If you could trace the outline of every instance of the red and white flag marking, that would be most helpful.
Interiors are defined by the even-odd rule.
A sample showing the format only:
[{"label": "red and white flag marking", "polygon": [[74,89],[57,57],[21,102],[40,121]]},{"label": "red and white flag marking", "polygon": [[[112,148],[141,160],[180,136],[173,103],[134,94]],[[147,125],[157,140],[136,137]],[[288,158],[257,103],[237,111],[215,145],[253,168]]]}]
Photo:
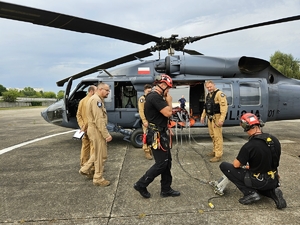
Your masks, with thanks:
[{"label": "red and white flag marking", "polygon": [[138,74],[150,74],[150,68],[148,67],[138,67]]}]

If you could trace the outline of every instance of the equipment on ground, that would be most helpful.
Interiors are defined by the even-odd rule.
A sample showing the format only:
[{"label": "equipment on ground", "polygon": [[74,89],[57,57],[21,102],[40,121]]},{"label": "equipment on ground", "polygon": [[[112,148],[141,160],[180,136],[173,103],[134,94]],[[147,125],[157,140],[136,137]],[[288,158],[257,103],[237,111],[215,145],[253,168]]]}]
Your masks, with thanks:
[{"label": "equipment on ground", "polygon": [[[141,51],[130,54],[99,65],[68,77],[57,82],[58,87],[67,83],[64,99],[57,102],[47,108],[41,114],[46,121],[55,125],[78,129],[76,114],[79,101],[86,96],[87,90],[90,85],[96,85],[100,82],[105,82],[110,86],[111,92],[105,100],[105,104],[108,115],[110,132],[121,132],[124,136],[124,140],[129,141],[136,147],[142,147],[142,141],[143,133],[141,120],[138,113],[137,102],[140,96],[144,94],[144,85],[154,83],[157,76],[165,73],[173,79],[172,88],[189,87],[189,112],[188,121],[182,112],[176,112],[176,121],[189,126],[193,123],[193,127],[202,127],[207,125],[200,123],[199,118],[203,110],[206,93],[204,85],[205,80],[213,80],[217,87],[226,95],[228,104],[228,112],[223,126],[239,126],[240,118],[244,113],[251,112],[264,121],[269,121],[299,119],[300,103],[299,99],[300,87],[300,81],[286,77],[271,66],[268,61],[253,57],[243,56],[232,58],[207,56],[194,50],[185,49],[185,45],[210,37],[252,28],[299,20],[300,15],[284,18],[223,31],[206,35],[185,37],[179,38],[177,34],[169,37],[158,37],[125,28],[86,19],[0,1],[0,17],[15,20],[66,30],[97,35],[143,45],[152,42],[156,42],[153,46]],[[167,50],[169,55],[164,58],[149,60],[140,60],[145,57],[152,56],[152,52]],[[100,74],[92,78],[85,78],[70,92],[72,85],[72,81],[96,72]],[[119,67],[119,65],[133,61],[136,63]],[[180,51],[184,54],[176,54]]]},{"label": "equipment on ground", "polygon": [[210,181],[209,184],[213,187],[215,194],[217,194],[221,196],[225,195],[224,194],[224,190],[230,181],[229,180],[224,174],[218,181]]}]

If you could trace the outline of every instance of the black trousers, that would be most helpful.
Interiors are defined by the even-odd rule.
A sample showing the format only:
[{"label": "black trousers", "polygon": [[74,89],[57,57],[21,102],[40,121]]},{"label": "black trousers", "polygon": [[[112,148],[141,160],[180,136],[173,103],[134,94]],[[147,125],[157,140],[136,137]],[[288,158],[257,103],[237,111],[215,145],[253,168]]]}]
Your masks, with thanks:
[{"label": "black trousers", "polygon": [[[165,146],[164,150],[160,149],[155,149],[151,148],[153,156],[155,161],[154,165],[150,167],[142,177],[138,180],[137,184],[142,187],[147,187],[157,176],[161,175],[161,190],[162,192],[166,192],[170,190],[171,188],[172,180],[171,169],[172,163],[172,159],[171,155],[170,148]],[[161,133],[161,136],[169,136],[165,133]]]},{"label": "black trousers", "polygon": [[270,178],[268,179],[258,179],[252,178],[252,187],[247,187],[244,181],[245,176],[248,170],[246,169],[239,168],[235,168],[231,163],[226,162],[222,162],[219,167],[226,177],[237,186],[238,189],[245,195],[247,195],[255,191],[258,191],[259,193],[269,197],[269,192],[277,187],[278,187],[278,180],[277,175],[274,180]]}]

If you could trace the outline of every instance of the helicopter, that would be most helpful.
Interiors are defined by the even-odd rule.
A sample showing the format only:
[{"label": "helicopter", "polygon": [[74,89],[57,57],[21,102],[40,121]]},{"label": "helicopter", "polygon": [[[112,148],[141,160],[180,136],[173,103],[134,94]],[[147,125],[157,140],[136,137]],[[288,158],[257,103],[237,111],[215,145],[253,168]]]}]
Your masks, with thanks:
[{"label": "helicopter", "polygon": [[[299,20],[300,15],[249,25],[201,36],[192,36],[180,38],[176,34],[169,37],[159,37],[117,26],[58,13],[0,1],[0,17],[50,27],[77,32],[88,33],[142,45],[154,42],[155,44],[147,49],[124,56],[102,64],[56,82],[59,87],[66,85],[65,95],[63,99],[51,105],[41,112],[41,116],[49,123],[64,127],[78,129],[76,114],[79,101],[86,96],[88,87],[103,82],[109,85],[111,90],[105,101],[109,121],[107,127],[110,132],[118,132],[124,135],[124,140],[132,143],[134,147],[142,147],[142,126],[137,106],[139,97],[144,94],[143,89],[145,84],[151,84],[155,83],[160,74],[166,74],[172,77],[174,88],[189,87],[189,112],[176,110],[171,118],[176,122],[182,122],[188,126],[192,125],[189,121],[193,120],[193,127],[203,127],[208,125],[201,124],[199,118],[203,110],[206,93],[204,83],[208,80],[213,80],[217,87],[227,96],[228,110],[224,126],[236,126],[240,123],[239,119],[243,113],[252,112],[264,121],[300,119],[300,106],[299,101],[300,81],[288,78],[272,67],[268,61],[256,57],[243,56],[231,58],[208,56],[194,50],[186,49],[185,45],[210,37],[247,29]],[[143,60],[143,58],[151,56],[155,52],[168,51],[167,57],[150,60]],[[84,78],[71,90],[73,81],[96,72],[100,73],[94,77]],[[175,55],[175,51],[184,53],[181,55]]]}]

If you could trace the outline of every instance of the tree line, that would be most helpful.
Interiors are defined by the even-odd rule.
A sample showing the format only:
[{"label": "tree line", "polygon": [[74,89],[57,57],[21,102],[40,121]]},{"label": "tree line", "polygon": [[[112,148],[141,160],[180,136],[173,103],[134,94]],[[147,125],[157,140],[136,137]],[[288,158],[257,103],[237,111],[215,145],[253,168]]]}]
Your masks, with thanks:
[{"label": "tree line", "polygon": [[62,99],[64,96],[64,91],[60,90],[57,94],[53,92],[49,91],[50,92],[36,91],[31,87],[26,87],[22,90],[12,89],[7,90],[7,88],[0,84],[0,96],[2,96],[3,101],[8,102],[16,102],[16,101],[18,97],[33,98],[49,98]]},{"label": "tree line", "polygon": [[[280,72],[287,77],[291,78],[300,79],[300,77],[299,60],[295,59],[291,54],[286,54],[279,51],[277,51],[272,55],[270,57],[270,64],[276,69]],[[56,95],[54,92],[45,92],[41,91],[37,92],[33,88],[29,87],[25,87],[23,90],[19,91],[15,89],[13,89],[7,90],[4,86],[0,84],[0,96],[3,96],[3,100],[7,102],[15,102],[18,96],[19,97],[42,98],[51,98],[62,99],[64,96],[64,91],[60,90]]]},{"label": "tree line", "polygon": [[299,60],[294,58],[291,54],[286,54],[279,51],[276,51],[270,58],[270,64],[276,69],[280,72],[287,77],[291,78],[300,79],[300,73],[299,66],[300,62]]}]

